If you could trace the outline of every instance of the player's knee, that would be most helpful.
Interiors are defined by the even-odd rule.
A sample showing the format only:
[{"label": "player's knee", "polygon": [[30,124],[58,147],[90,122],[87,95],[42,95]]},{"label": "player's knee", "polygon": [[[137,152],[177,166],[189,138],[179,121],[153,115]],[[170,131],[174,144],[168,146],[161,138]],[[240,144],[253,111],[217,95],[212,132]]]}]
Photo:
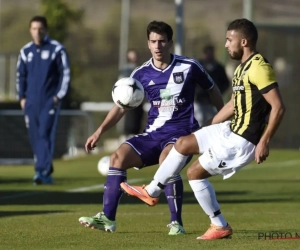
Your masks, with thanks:
[{"label": "player's knee", "polygon": [[186,137],[181,137],[176,141],[175,146],[176,150],[180,153],[184,155],[186,155],[187,150],[188,152],[187,140],[186,142]]},{"label": "player's knee", "polygon": [[198,153],[198,147],[197,142],[195,143],[193,139],[195,137],[192,135],[188,135],[190,136],[184,136],[179,138],[176,142],[175,147],[178,152],[184,155],[189,155]]},{"label": "player's knee", "polygon": [[190,166],[187,171],[186,173],[188,180],[193,180],[197,179],[198,175],[196,170],[195,172],[195,168],[192,166]]},{"label": "player's knee", "polygon": [[113,152],[110,157],[110,166],[112,166],[116,168],[122,168],[123,162],[122,158],[121,158],[119,153],[118,150],[114,152]]},{"label": "player's knee", "polygon": [[200,180],[208,178],[211,176],[200,164],[198,160],[197,160],[189,167],[186,174],[187,174],[188,181],[189,180]]}]

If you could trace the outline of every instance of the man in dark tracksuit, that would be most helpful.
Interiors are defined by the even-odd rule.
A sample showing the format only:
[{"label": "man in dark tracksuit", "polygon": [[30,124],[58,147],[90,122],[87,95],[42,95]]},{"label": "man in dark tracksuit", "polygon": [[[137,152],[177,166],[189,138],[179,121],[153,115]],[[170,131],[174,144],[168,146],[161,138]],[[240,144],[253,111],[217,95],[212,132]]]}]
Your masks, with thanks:
[{"label": "man in dark tracksuit", "polygon": [[[213,45],[206,45],[203,50],[203,57],[199,61],[203,67],[211,77],[215,83],[218,87],[222,95],[226,92],[230,85],[230,82],[228,78],[224,67],[221,63],[216,60],[215,55],[215,49]],[[195,116],[198,121],[201,127],[206,121],[214,116],[218,112],[212,105],[210,101],[209,96],[206,91],[200,88],[197,88],[195,98]]]},{"label": "man in dark tracksuit", "polygon": [[53,156],[56,128],[61,104],[61,100],[66,94],[69,88],[70,78],[70,70],[67,55],[64,47],[58,42],[46,36],[47,26],[47,20],[41,16],[35,16],[30,21],[29,28],[33,41],[27,44],[21,49],[17,66],[17,89],[21,107],[24,111],[26,127],[29,133],[29,137],[34,155],[35,161],[35,175],[33,179],[34,184],[52,184],[53,180],[51,175],[53,171],[52,160]]}]

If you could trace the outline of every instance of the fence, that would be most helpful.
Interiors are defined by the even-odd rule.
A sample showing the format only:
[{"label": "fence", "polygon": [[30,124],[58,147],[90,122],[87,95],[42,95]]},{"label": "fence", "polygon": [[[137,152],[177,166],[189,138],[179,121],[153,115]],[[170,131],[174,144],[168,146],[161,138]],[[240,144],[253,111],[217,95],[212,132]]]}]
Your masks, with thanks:
[{"label": "fence", "polygon": [[0,100],[15,100],[16,98],[16,73],[17,57],[19,57],[15,54],[0,54]]},{"label": "fence", "polygon": [[[272,147],[281,148],[287,148],[300,149],[300,132],[299,128],[300,120],[300,100],[299,96],[300,90],[300,83],[299,85],[300,73],[300,25],[281,25],[262,23],[256,23],[259,31],[258,49],[271,63],[275,70],[276,75],[281,91],[287,110],[283,121],[278,131],[271,142]],[[4,55],[0,55],[0,100],[16,100],[15,83],[15,76],[17,55],[9,54]],[[97,103],[85,108],[92,110],[101,112],[106,111],[112,105],[109,103],[101,103],[99,108]],[[226,65],[234,69],[236,65],[232,66],[232,60],[227,59]],[[102,90],[94,88],[92,92],[100,93]],[[228,75],[232,76],[232,72]],[[99,85],[101,89],[103,85]],[[28,133],[24,131],[24,134]],[[102,71],[105,72],[104,68]],[[1,150],[0,157],[1,158]]]},{"label": "fence", "polygon": [[[27,130],[25,126],[23,111],[19,110],[0,110],[0,164],[25,164],[33,162],[33,156],[28,137]],[[93,120],[89,113],[78,110],[62,110],[59,118],[56,137],[54,158],[60,158],[64,156],[68,156],[70,157],[78,155],[82,151],[83,151],[86,139],[94,130],[94,125]]]},{"label": "fence", "polygon": [[300,43],[300,25],[290,25],[261,23],[258,26],[260,36],[259,41],[258,48],[272,64],[275,71],[276,75],[286,108],[286,113],[281,125],[272,142],[274,147],[287,148],[293,148],[300,149],[300,132],[299,128],[300,120],[300,101],[299,97],[300,89],[299,81],[300,77],[300,61],[299,57],[300,49],[299,45]]}]

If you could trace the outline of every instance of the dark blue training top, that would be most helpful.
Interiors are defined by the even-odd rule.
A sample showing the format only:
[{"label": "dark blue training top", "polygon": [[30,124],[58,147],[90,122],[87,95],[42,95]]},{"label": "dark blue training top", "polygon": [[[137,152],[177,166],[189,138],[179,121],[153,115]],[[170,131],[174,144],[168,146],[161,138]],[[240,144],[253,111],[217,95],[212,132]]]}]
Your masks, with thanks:
[{"label": "dark blue training top", "polygon": [[69,64],[65,49],[60,43],[45,36],[44,42],[40,45],[37,45],[32,42],[25,45],[20,51],[17,67],[17,90],[19,99],[25,98],[32,103],[42,103],[47,100],[56,96],[61,99],[65,96],[68,90],[70,82],[70,71]]}]

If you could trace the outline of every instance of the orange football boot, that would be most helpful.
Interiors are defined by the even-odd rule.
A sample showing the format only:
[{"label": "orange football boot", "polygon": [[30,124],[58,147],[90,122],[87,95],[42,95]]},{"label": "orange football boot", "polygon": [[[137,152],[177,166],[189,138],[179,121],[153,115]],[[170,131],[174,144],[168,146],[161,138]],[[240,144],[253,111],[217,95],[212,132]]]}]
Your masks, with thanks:
[{"label": "orange football boot", "polygon": [[211,240],[216,239],[231,238],[233,231],[230,225],[228,223],[226,227],[218,226],[211,224],[208,230],[201,236],[197,237],[197,240]]},{"label": "orange football boot", "polygon": [[147,192],[145,189],[146,186],[145,185],[141,186],[132,186],[125,182],[122,182],[120,185],[123,191],[129,195],[132,196],[136,197],[144,202],[148,205],[150,206],[154,206],[158,203],[159,199],[158,197],[151,197]]}]

